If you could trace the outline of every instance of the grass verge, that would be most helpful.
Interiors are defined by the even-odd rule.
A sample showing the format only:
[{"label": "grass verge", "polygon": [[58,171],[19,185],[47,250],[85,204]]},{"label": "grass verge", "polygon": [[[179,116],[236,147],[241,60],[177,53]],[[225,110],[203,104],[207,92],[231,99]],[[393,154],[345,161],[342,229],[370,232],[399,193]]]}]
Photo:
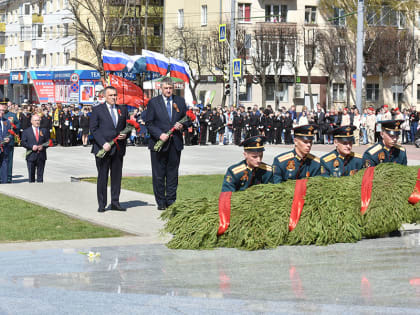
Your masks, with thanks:
[{"label": "grass verge", "polygon": [[66,215],[25,201],[0,194],[0,242],[36,241],[59,240],[81,239],[96,238],[119,237],[127,234],[124,232],[86,222],[70,217]]},{"label": "grass verge", "polygon": [[[198,196],[205,197],[217,196],[220,193],[224,175],[188,175],[184,176],[180,176],[177,191],[177,199],[193,198]],[[122,177],[122,188],[128,190],[149,194],[153,194],[153,190],[152,177]],[[87,178],[83,180],[93,183],[96,183],[96,178]]]}]

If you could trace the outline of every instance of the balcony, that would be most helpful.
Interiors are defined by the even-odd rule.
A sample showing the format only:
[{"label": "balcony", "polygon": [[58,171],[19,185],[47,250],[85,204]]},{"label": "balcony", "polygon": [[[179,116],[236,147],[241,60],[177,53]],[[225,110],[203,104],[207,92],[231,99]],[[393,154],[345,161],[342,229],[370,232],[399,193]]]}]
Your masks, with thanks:
[{"label": "balcony", "polygon": [[32,49],[32,41],[30,40],[24,40],[19,42],[19,49],[22,51],[31,51]]},{"label": "balcony", "polygon": [[20,16],[19,17],[19,23],[21,26],[24,25],[31,25],[32,23],[32,16],[30,15],[22,15]]},{"label": "balcony", "polygon": [[46,40],[45,40],[42,38],[35,38],[33,39],[32,40],[32,49],[34,49],[41,50],[46,49]]},{"label": "balcony", "polygon": [[6,30],[6,23],[4,23],[0,22],[0,32],[5,32]]},{"label": "balcony", "polygon": [[0,54],[5,54],[5,50],[6,46],[4,45],[0,45]]},{"label": "balcony", "polygon": [[32,16],[32,23],[35,24],[43,24],[44,22],[44,17],[42,15],[34,14]]}]

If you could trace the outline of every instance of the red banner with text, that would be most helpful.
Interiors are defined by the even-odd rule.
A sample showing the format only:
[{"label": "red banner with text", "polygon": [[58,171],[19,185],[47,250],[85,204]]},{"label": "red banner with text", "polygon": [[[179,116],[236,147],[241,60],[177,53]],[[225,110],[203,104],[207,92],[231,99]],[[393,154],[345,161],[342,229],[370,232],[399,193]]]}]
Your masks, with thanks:
[{"label": "red banner with text", "polygon": [[118,93],[118,97],[117,104],[126,104],[126,105],[138,108],[140,106],[147,106],[148,98],[144,96],[142,89],[130,81],[124,78],[114,75],[110,74],[109,79],[110,85],[116,88]]}]

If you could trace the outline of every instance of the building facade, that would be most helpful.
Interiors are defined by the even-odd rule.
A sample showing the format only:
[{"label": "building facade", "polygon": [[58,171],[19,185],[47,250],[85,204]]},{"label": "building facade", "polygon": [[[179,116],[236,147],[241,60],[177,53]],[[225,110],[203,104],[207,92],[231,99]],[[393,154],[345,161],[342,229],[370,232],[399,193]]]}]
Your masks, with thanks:
[{"label": "building facade", "polygon": [[[327,20],[331,17],[321,12],[319,0],[285,0],[281,1],[267,0],[237,0],[235,9],[237,38],[243,37],[241,45],[237,45],[237,56],[242,58],[242,77],[239,81],[239,103],[247,106],[255,104],[260,106],[266,99],[266,104],[277,108],[295,105],[299,107],[305,106],[310,110],[318,102],[326,108],[340,108],[355,105],[355,67],[345,70],[328,72],[323,64],[319,44],[312,41],[316,34],[347,27],[344,19]],[[209,55],[215,51],[209,48],[217,38],[208,36],[217,29],[219,24],[227,24],[227,30],[231,21],[231,0],[210,1],[206,0],[181,0],[179,1],[166,1],[164,13],[165,31],[165,51],[170,51],[172,55],[178,43],[174,38],[174,34],[180,30],[187,29],[198,33],[200,38],[208,38],[208,43],[203,42],[202,47],[200,71],[193,71],[196,78],[201,78],[196,93],[198,101],[204,103],[209,92],[213,93],[212,105],[220,105],[224,99],[223,95],[226,89],[225,72],[214,66]],[[379,108],[381,101],[394,107],[407,107],[411,105],[420,105],[420,67],[417,61],[406,74],[408,84],[403,88],[397,84],[394,76],[385,76],[381,79],[376,75],[367,72],[364,82],[364,106],[373,105]],[[339,44],[331,52],[337,65],[345,63]],[[419,38],[420,14],[415,25],[404,25],[413,28],[416,44]],[[378,98],[380,81],[383,86],[383,98]],[[403,26],[399,24],[394,25],[392,20],[388,25],[399,29]],[[338,9],[333,15],[337,17],[345,13]],[[351,53],[355,59],[355,39],[353,38],[354,48]],[[182,49],[176,57],[183,58]],[[263,61],[268,58],[272,59],[268,64]],[[198,63],[194,62],[192,68],[197,68]],[[285,43],[283,36],[288,38]]]}]

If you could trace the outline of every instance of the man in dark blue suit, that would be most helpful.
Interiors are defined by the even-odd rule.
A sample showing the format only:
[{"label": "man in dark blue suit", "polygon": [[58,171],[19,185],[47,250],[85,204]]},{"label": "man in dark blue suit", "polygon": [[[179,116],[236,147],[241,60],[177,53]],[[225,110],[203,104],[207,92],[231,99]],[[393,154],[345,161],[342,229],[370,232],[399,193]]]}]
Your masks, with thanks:
[{"label": "man in dark blue suit", "polygon": [[11,141],[12,137],[8,131],[12,128],[10,123],[6,117],[4,116],[7,109],[7,106],[4,104],[0,104],[0,141],[2,144],[0,150],[0,175],[1,183],[5,184],[7,181],[8,160]]},{"label": "man in dark blue suit", "polygon": [[29,178],[29,182],[31,183],[35,182],[35,172],[36,174],[36,182],[43,182],[43,175],[45,166],[45,162],[47,158],[46,151],[46,147],[42,147],[44,143],[48,143],[49,139],[49,131],[43,128],[40,128],[40,116],[35,114],[31,118],[31,122],[32,126],[23,130],[22,135],[21,145],[28,150],[29,154],[26,155],[27,166],[28,170]]},{"label": "man in dark blue suit", "polygon": [[[145,118],[145,123],[150,134],[150,138],[148,146],[151,151],[151,158],[153,185],[154,193],[158,209],[163,210],[175,202],[178,182],[178,171],[181,153],[183,146],[182,130],[184,126],[177,122],[186,115],[186,110],[185,100],[181,97],[173,95],[174,84],[170,78],[164,78],[161,82],[161,87],[162,95],[153,98],[148,102]],[[160,152],[154,151],[154,146],[158,140],[163,140],[165,144]],[[176,128],[171,137],[166,134],[172,127]]]},{"label": "man in dark blue suit", "polygon": [[[128,118],[128,113],[126,105],[116,105],[117,99],[117,91],[113,86],[109,86],[104,89],[105,101],[106,102],[93,107],[89,123],[93,139],[92,153],[96,155],[102,148],[108,153],[102,158],[96,157],[96,164],[98,172],[97,187],[98,212],[104,212],[107,202],[107,189],[108,177],[109,171],[111,176],[111,210],[125,211],[126,209],[120,205],[119,200],[121,184],[123,160],[126,150],[126,135],[119,134],[126,126],[126,122]],[[117,138],[117,144],[112,146],[108,143]]]}]

